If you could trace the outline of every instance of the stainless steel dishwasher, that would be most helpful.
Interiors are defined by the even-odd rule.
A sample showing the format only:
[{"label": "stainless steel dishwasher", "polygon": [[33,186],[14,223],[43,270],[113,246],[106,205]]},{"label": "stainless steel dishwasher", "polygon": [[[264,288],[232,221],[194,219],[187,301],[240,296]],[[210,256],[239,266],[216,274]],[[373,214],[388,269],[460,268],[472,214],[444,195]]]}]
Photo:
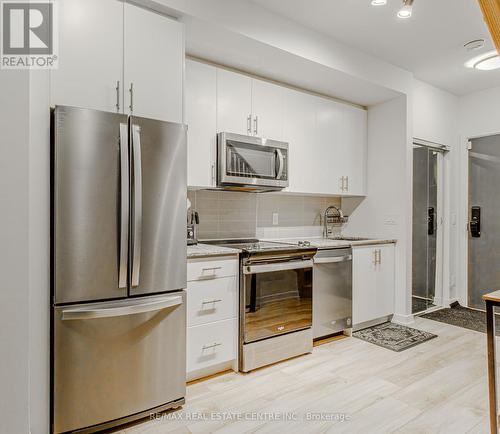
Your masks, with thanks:
[{"label": "stainless steel dishwasher", "polygon": [[325,337],[352,328],[352,249],[341,249],[331,249],[319,250],[314,258],[313,277],[313,335],[314,339]]}]

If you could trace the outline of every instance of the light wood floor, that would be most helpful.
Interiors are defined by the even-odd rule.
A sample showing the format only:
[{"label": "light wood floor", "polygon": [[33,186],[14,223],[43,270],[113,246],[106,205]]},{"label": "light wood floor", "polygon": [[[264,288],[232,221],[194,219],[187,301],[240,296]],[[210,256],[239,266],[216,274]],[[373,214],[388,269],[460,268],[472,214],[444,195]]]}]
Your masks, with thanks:
[{"label": "light wood floor", "polygon": [[[192,433],[324,433],[328,432],[339,433],[487,433],[489,429],[486,366],[486,338],[484,334],[420,318],[413,327],[436,333],[439,337],[400,353],[396,353],[354,338],[341,339],[314,348],[314,353],[262,369],[246,375],[230,373],[191,385],[187,389],[186,404],[180,413],[184,416],[215,412],[237,413],[266,412],[297,412],[299,420],[290,422],[243,420],[222,421],[170,420],[152,420],[120,431],[127,434]],[[343,413],[348,417],[348,421],[306,421],[301,418],[308,412]]]}]

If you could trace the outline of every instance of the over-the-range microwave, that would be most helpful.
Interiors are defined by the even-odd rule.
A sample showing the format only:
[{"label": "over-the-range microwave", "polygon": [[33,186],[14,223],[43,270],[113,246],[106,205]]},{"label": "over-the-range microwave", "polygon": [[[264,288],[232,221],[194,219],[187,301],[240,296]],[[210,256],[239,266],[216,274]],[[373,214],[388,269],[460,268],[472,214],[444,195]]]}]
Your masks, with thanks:
[{"label": "over-the-range microwave", "polygon": [[288,175],[288,143],[258,137],[222,132],[217,135],[217,186],[221,188],[248,191],[269,191],[280,190],[289,186]]}]

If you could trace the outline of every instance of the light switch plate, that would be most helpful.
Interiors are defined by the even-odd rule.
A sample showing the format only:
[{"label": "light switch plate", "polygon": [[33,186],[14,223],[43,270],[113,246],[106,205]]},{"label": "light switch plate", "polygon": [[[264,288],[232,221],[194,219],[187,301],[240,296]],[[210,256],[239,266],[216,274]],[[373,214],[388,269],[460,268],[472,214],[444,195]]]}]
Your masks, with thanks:
[{"label": "light switch plate", "polygon": [[397,216],[393,215],[386,215],[384,219],[384,225],[397,225]]},{"label": "light switch plate", "polygon": [[272,216],[272,224],[274,225],[278,225],[279,223],[279,214],[277,213],[273,213]]}]

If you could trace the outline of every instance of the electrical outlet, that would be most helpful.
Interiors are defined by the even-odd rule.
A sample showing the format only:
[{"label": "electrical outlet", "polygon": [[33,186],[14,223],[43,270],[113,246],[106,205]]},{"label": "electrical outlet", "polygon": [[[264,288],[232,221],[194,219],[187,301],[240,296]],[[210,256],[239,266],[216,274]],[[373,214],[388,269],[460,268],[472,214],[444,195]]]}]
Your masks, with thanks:
[{"label": "electrical outlet", "polygon": [[384,225],[397,225],[397,217],[393,215],[386,215],[384,221]]},{"label": "electrical outlet", "polygon": [[277,213],[273,213],[272,216],[272,224],[274,225],[278,225],[279,223],[279,214]]}]

